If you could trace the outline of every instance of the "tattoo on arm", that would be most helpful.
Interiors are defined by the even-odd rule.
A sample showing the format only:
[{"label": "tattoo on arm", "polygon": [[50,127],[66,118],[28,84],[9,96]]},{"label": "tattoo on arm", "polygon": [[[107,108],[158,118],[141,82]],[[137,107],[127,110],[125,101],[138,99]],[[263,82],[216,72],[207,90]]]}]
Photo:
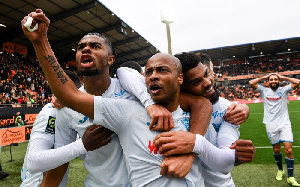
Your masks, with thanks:
[{"label": "tattoo on arm", "polygon": [[49,56],[47,58],[45,55],[45,58],[50,64],[56,74],[58,79],[60,79],[60,80],[63,84],[67,82],[68,80],[66,76],[64,75],[64,71],[63,71],[58,63],[55,59],[54,56],[47,55]]}]

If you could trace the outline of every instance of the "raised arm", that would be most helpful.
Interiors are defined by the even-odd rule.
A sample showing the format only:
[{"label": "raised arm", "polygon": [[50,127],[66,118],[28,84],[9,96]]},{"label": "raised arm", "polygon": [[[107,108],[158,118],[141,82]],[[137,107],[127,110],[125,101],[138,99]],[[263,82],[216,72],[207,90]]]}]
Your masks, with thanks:
[{"label": "raised arm", "polygon": [[263,80],[268,78],[271,74],[267,74],[269,75],[266,75],[262,77],[254,79],[250,81],[249,82],[250,86],[255,90],[257,89],[258,85],[259,82]]},{"label": "raised arm", "polygon": [[300,80],[299,79],[286,77],[279,74],[277,74],[278,76],[281,80],[290,81],[291,82],[291,86],[294,90],[295,89],[300,85]]},{"label": "raised arm", "polygon": [[29,38],[33,45],[36,52],[36,54],[44,72],[52,91],[59,100],[63,105],[73,109],[91,118],[95,117],[94,116],[94,100],[92,95],[87,94],[80,92],[72,81],[68,77],[60,66],[54,54],[48,41],[47,35],[47,31],[50,23],[50,21],[44,14],[41,9],[37,9],[36,11],[29,14],[30,17],[39,22],[39,27],[36,31],[30,32],[24,25],[24,24],[28,18],[28,16],[25,16],[21,23],[24,34]]}]

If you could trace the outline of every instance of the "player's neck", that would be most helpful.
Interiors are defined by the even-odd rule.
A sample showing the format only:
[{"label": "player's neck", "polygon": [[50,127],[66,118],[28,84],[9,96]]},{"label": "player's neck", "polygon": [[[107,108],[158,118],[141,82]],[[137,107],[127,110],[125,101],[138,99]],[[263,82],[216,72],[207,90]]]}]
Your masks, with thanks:
[{"label": "player's neck", "polygon": [[84,87],[87,93],[97,96],[100,96],[107,90],[111,83],[111,80],[109,76],[107,75],[97,75],[99,76],[87,77],[83,76],[84,83]]}]

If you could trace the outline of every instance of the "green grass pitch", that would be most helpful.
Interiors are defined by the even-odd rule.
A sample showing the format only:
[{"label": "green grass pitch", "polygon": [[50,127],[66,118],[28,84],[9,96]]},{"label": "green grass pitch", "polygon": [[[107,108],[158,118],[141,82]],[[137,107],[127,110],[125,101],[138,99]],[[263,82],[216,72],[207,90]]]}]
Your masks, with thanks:
[{"label": "green grass pitch", "polygon": [[[275,176],[277,171],[277,167],[275,163],[271,146],[267,137],[265,127],[262,122],[263,118],[263,106],[262,102],[257,104],[249,104],[250,110],[250,115],[246,123],[242,124],[240,128],[241,135],[241,139],[251,139],[256,147],[256,157],[253,162],[234,167],[232,174],[233,179],[237,187],[249,186],[254,187],[276,187],[289,186],[286,181],[286,175],[283,181],[276,181]],[[10,174],[6,179],[0,180],[0,187],[15,187],[20,186],[21,182],[20,174],[27,146],[27,142],[23,143],[20,143],[19,146],[15,146],[11,147],[14,161],[12,162],[7,162],[11,159],[10,156],[9,146],[2,147],[0,158],[3,170],[9,172]],[[288,105],[289,111],[294,137],[293,151],[295,156],[295,170],[294,175],[300,183],[300,101],[290,101]],[[69,177],[68,187],[82,187],[84,183],[84,179],[87,173],[84,168],[83,161],[76,159],[71,161]],[[286,171],[285,161],[284,164],[284,170]]]}]

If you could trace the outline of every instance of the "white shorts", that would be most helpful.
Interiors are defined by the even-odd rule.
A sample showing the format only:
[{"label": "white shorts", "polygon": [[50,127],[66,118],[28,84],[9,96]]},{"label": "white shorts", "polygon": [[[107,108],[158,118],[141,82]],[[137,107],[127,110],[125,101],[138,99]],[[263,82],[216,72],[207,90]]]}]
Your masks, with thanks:
[{"label": "white shorts", "polygon": [[291,127],[291,123],[287,123],[289,124],[283,124],[278,125],[274,124],[266,124],[266,128],[267,134],[271,144],[274,145],[283,142],[289,142],[293,143],[293,135]]}]

